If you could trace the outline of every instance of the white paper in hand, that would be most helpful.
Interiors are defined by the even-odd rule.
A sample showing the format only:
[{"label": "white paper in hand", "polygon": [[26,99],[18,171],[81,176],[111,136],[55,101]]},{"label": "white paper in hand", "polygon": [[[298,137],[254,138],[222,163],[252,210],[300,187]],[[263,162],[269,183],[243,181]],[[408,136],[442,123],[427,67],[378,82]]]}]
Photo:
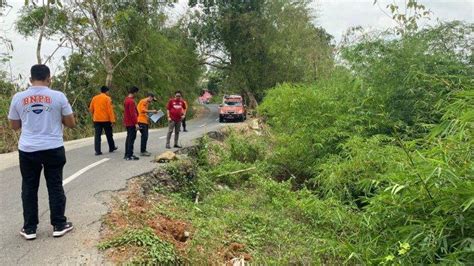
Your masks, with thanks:
[{"label": "white paper in hand", "polygon": [[164,113],[160,110],[158,110],[158,112],[151,115],[150,118],[155,124],[160,118],[164,116]]}]

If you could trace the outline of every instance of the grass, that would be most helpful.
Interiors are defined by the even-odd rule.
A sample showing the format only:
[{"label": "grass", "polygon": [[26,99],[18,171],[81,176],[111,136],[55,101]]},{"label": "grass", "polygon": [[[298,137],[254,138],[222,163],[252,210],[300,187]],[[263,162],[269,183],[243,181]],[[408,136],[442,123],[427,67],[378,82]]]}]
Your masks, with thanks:
[{"label": "grass", "polygon": [[[322,256],[320,251],[324,251],[325,241],[324,234],[314,226],[314,217],[308,216],[304,209],[309,204],[320,205],[319,208],[327,208],[323,202],[315,201],[310,203],[305,201],[301,192],[293,192],[289,183],[280,183],[264,178],[253,176],[246,186],[236,189],[223,189],[213,192],[204,200],[197,205],[192,202],[175,195],[169,207],[175,211],[174,215],[192,222],[193,226],[197,228],[188,252],[188,260],[192,263],[222,263],[236,255],[241,255],[251,259],[254,264],[305,264],[335,262],[339,261],[336,255],[330,258]],[[231,246],[236,243],[243,246],[239,254],[232,254]],[[178,210],[176,206],[182,206]]]},{"label": "grass", "polygon": [[127,230],[112,240],[101,243],[98,247],[101,250],[109,249],[114,247],[127,246],[131,246],[143,247],[143,250],[140,255],[130,262],[141,264],[139,263],[158,264],[177,263],[178,261],[174,248],[171,244],[160,239],[151,228],[147,227],[142,229]]},{"label": "grass", "polygon": [[[263,154],[260,149],[264,147],[257,136],[246,142],[238,141],[247,132],[229,132],[229,138],[222,143],[204,138],[199,144],[199,148],[207,153],[198,153],[197,157],[183,160],[167,165],[161,174],[148,176],[144,178],[154,184],[154,189],[138,201],[135,185],[124,203],[111,212],[126,221],[126,225],[118,226],[109,222],[113,219],[117,225],[117,218],[108,220],[107,227],[115,231],[100,245],[101,249],[123,248],[130,249],[142,248],[140,254],[131,260],[148,263],[180,261],[191,264],[216,264],[227,263],[236,258],[241,258],[256,264],[304,264],[341,263],[343,258],[338,257],[337,250],[328,251],[328,241],[333,235],[345,230],[348,221],[355,218],[351,216],[352,210],[329,201],[320,201],[307,190],[293,191],[291,181],[279,182],[266,176],[267,166],[262,159]],[[183,221],[192,227],[191,236],[186,242],[181,243],[159,235],[152,235],[149,219],[161,220],[152,217],[164,217],[168,220]],[[158,253],[154,254],[154,246],[164,246],[164,241],[174,247],[173,253],[167,246]],[[236,174],[227,174],[249,166],[254,164],[255,170]],[[215,153],[220,153],[228,151],[218,162],[211,161]],[[135,203],[143,201],[148,202],[140,205],[145,211],[137,215]],[[167,261],[159,258],[171,258],[174,253],[175,259]],[[163,186],[164,183],[172,183],[172,186]],[[157,179],[169,182],[156,182]]]}]

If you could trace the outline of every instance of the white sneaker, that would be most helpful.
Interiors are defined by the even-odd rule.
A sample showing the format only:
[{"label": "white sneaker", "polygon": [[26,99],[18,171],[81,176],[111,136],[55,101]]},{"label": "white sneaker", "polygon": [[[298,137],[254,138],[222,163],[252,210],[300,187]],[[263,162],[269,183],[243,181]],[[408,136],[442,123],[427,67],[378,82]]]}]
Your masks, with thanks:
[{"label": "white sneaker", "polygon": [[74,228],[71,222],[68,222],[62,226],[55,226],[53,232],[53,237],[60,237],[64,235],[70,231]]},{"label": "white sneaker", "polygon": [[36,239],[36,230],[25,230],[23,227],[20,232],[21,235],[27,240],[31,240]]}]

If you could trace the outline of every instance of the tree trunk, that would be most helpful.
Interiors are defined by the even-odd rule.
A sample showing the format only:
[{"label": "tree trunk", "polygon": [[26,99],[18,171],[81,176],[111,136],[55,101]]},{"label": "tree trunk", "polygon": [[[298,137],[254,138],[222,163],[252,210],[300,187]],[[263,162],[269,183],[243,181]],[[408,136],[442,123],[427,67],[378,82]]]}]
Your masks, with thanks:
[{"label": "tree trunk", "polygon": [[104,57],[104,65],[106,72],[106,79],[105,84],[107,87],[111,87],[113,78],[114,70],[114,66],[108,54],[105,54]]},{"label": "tree trunk", "polygon": [[105,85],[110,88],[112,84],[113,76],[113,72],[107,72]]},{"label": "tree trunk", "polygon": [[254,109],[258,107],[258,103],[255,97],[251,91],[250,91],[246,88],[245,87],[244,91],[247,96],[249,100],[248,106],[250,107],[248,108]]},{"label": "tree trunk", "polygon": [[[42,64],[41,52],[42,42],[45,30],[49,20],[50,0],[47,0],[45,16],[44,16],[38,39],[36,53],[37,58],[37,62],[38,64]],[[44,7],[44,3],[43,1],[43,5]]]},{"label": "tree trunk", "polygon": [[[106,72],[106,76],[105,85],[109,88],[112,84],[113,76],[115,69],[114,65],[111,59],[111,53],[108,48],[107,43],[106,37],[102,28],[100,17],[100,8],[99,8],[91,4],[90,8],[90,12],[92,16],[91,24],[93,28],[95,27],[95,33],[98,39],[98,42],[101,47],[102,53],[101,55]],[[90,2],[94,4],[94,1]]]}]

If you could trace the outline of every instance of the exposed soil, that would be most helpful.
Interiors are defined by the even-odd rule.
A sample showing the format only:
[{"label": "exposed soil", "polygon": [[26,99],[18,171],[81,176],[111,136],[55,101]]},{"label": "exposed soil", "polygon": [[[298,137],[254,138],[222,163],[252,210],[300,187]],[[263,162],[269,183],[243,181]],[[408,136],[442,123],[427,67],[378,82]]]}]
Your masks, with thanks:
[{"label": "exposed soil", "polygon": [[174,244],[177,249],[184,252],[187,246],[187,242],[191,235],[191,228],[189,224],[183,221],[175,220],[169,218],[161,215],[158,215],[153,219],[147,222],[149,226],[154,229],[156,235],[157,235],[162,239]]},{"label": "exposed soil", "polygon": [[226,262],[226,265],[233,265],[232,259],[233,260],[237,258],[241,258],[245,261],[249,261],[252,259],[251,255],[245,252],[246,248],[244,244],[236,243],[235,242],[230,244],[223,250],[223,255]]},{"label": "exposed soil", "polygon": [[[145,180],[150,180],[149,178],[141,177],[137,177],[128,182],[127,189],[118,192],[114,200],[110,205],[110,211],[104,218],[103,228],[101,232],[101,237],[103,241],[109,240],[119,235],[127,229],[135,229],[147,226],[151,227],[160,238],[174,245],[178,252],[185,252],[187,245],[187,241],[191,236],[192,229],[190,225],[183,221],[173,219],[160,214],[153,214],[153,205],[167,200],[163,196],[157,193],[151,193],[150,186]],[[111,248],[105,252],[106,257],[113,263],[123,263],[131,260],[142,252],[142,248],[127,246],[121,246],[123,247]],[[144,188],[148,188],[147,192]]]}]

